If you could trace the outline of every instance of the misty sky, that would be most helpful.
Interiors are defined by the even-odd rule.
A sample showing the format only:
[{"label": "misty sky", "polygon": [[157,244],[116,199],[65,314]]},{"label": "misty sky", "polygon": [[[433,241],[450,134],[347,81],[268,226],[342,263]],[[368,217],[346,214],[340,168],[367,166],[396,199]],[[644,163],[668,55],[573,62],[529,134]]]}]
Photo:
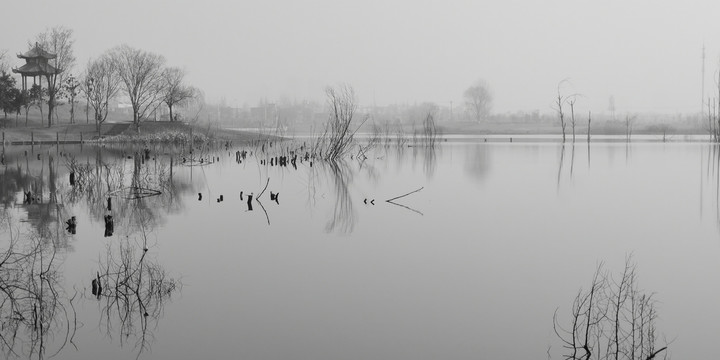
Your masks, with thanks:
[{"label": "misty sky", "polygon": [[615,0],[603,1],[563,0],[537,1],[490,0],[463,1],[323,0],[301,1],[194,1],[126,0],[113,2],[92,0],[42,1],[3,1],[0,25],[0,49],[7,49],[11,56],[27,49],[27,41],[48,26],[63,25],[74,30],[77,64],[73,72],[80,73],[89,58],[122,43],[164,55],[169,64],[186,68],[189,82],[203,89],[211,102],[224,97],[230,106],[256,105],[260,99],[324,100],[323,87],[343,82],[351,84],[357,91],[361,105],[434,101],[442,106],[460,106],[463,91],[478,79],[485,79],[494,94],[494,112],[541,110],[550,113],[558,82],[569,77],[570,81],[563,91],[585,95],[578,103],[579,111],[607,112],[609,96],[614,95],[618,112],[698,112],[700,108],[701,48],[706,43],[706,96],[711,96],[720,52],[720,1]]}]

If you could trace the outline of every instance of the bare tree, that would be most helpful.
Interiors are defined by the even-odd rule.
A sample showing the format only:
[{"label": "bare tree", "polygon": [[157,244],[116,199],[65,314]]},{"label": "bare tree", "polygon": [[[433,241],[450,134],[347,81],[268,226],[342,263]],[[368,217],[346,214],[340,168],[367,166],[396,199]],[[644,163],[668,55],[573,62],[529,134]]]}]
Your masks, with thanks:
[{"label": "bare tree", "polygon": [[89,97],[93,87],[93,79],[87,75],[87,68],[82,76],[82,80],[80,85],[80,89],[84,96],[86,101],[85,108],[86,119],[86,123],[89,124],[89,110],[90,104]]},{"label": "bare tree", "polygon": [[479,80],[472,86],[465,90],[464,94],[465,104],[468,110],[477,122],[487,118],[491,110],[493,97],[486,82],[483,80]]},{"label": "bare tree", "polygon": [[429,106],[426,111],[426,115],[423,122],[423,140],[424,144],[431,147],[435,145],[438,135],[438,131],[435,122],[435,118],[437,111],[437,106]]},{"label": "bare tree", "polygon": [[172,67],[164,70],[162,75],[163,95],[162,101],[168,106],[170,121],[175,121],[175,117],[173,114],[173,107],[177,105],[182,105],[193,98],[196,90],[192,87],[188,86],[184,83],[185,71],[179,68]]},{"label": "bare tree", "polygon": [[70,122],[71,124],[75,123],[74,112],[75,98],[79,95],[80,89],[80,82],[73,75],[69,75],[63,84],[63,94],[68,100],[70,104]]},{"label": "bare tree", "polygon": [[185,121],[188,123],[197,123],[203,110],[205,106],[205,96],[204,92],[200,89],[192,87],[193,96],[182,104],[186,111],[187,116]]},{"label": "bare tree", "polygon": [[353,129],[353,120],[358,107],[354,90],[350,85],[341,85],[336,89],[332,87],[327,87],[326,92],[328,103],[330,110],[330,116],[325,125],[324,133],[320,137],[314,148],[313,152],[318,153],[327,160],[335,160],[345,155],[350,148],[354,139],[354,135],[358,128],[364,124],[368,117],[364,117],[360,124]]},{"label": "bare tree", "polygon": [[31,42],[28,44],[30,48],[34,47],[36,42],[40,47],[46,51],[56,54],[56,57],[52,61],[52,65],[58,69],[58,74],[46,75],[47,83],[48,127],[52,125],[53,111],[56,105],[56,97],[70,71],[75,63],[76,59],[73,53],[73,47],[74,41],[72,38],[73,30],[61,26],[57,26],[37,35],[35,42]]},{"label": "bare tree", "polygon": [[707,129],[710,134],[711,140],[715,142],[720,142],[720,75],[720,71],[716,72],[716,81],[717,91],[718,97],[709,97],[707,100],[707,107],[708,115],[707,113],[708,127]]},{"label": "bare tree", "polygon": [[139,129],[139,124],[145,117],[159,106],[162,98],[162,77],[165,60],[162,56],[125,45],[121,45],[110,51],[110,56],[115,63],[118,73],[131,104],[133,111],[133,122],[137,129]]},{"label": "bare tree", "polygon": [[570,105],[571,109],[571,115],[570,124],[572,128],[573,134],[573,142],[575,139],[575,129],[576,121],[574,115],[574,105],[579,94],[575,93],[568,95],[562,95],[562,85],[568,81],[568,79],[564,79],[558,83],[557,90],[557,96],[553,104],[554,108],[558,114],[562,133],[562,141],[565,142],[566,140],[566,128],[568,124],[567,120],[565,119],[565,115],[563,107],[566,103]]},{"label": "bare tree", "polygon": [[120,88],[120,78],[117,70],[115,61],[106,54],[97,59],[89,61],[86,72],[87,82],[92,85],[86,89],[88,103],[93,109],[98,137],[101,133],[101,124],[107,119],[109,108],[109,103],[117,94]]},{"label": "bare tree", "polygon": [[570,360],[608,359],[621,360],[651,360],[667,350],[667,345],[657,348],[657,338],[655,322],[657,315],[653,295],[644,293],[639,289],[636,272],[636,266],[628,256],[622,273],[616,278],[603,269],[602,264],[597,267],[588,290],[580,290],[575,298],[570,313],[569,325],[564,327],[560,325],[557,310],[553,319],[555,333],[563,344],[564,351],[563,358]]},{"label": "bare tree", "polygon": [[563,106],[567,100],[567,97],[561,94],[561,84],[567,80],[563,80],[558,84],[557,91],[557,97],[555,101],[555,109],[558,114],[562,132],[562,141],[565,142],[566,140],[566,123],[564,117],[565,115],[563,110]]},{"label": "bare tree", "polygon": [[632,115],[626,114],[624,124],[625,122],[626,136],[626,142],[630,142],[633,128],[637,115]]}]

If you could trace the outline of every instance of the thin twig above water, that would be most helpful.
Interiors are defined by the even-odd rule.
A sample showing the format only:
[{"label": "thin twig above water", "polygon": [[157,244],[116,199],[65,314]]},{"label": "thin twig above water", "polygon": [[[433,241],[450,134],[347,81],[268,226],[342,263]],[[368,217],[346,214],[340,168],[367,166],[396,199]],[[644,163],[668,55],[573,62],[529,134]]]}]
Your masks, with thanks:
[{"label": "thin twig above water", "polygon": [[407,196],[420,191],[425,188],[424,187],[420,187],[420,188],[402,195],[386,200],[386,202],[394,205],[402,207],[417,213],[421,215],[421,217],[425,215],[421,212],[408,206],[394,202],[394,200],[396,200]]},{"label": "thin twig above water", "polygon": [[393,198],[386,200],[386,202],[393,202],[393,201],[407,196],[420,191],[425,188],[423,187],[420,188],[410,192]]},{"label": "thin twig above water", "polygon": [[256,201],[261,197],[266,190],[268,186],[269,182],[270,179],[268,178],[265,186],[258,196],[256,197]]}]

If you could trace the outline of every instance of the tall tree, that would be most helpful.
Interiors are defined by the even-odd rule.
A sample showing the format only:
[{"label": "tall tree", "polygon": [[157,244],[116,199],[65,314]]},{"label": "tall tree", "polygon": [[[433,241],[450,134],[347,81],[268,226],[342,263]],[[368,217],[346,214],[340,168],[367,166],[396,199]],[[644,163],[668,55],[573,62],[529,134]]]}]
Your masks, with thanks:
[{"label": "tall tree", "polygon": [[477,122],[487,118],[491,110],[493,97],[486,82],[482,80],[479,80],[472,86],[465,90],[464,94],[465,104],[469,112]]},{"label": "tall tree", "polygon": [[185,71],[179,68],[172,67],[164,70],[162,77],[163,81],[163,96],[162,100],[168,107],[170,117],[170,121],[175,121],[175,117],[173,114],[173,106],[180,106],[194,97],[195,92],[194,88],[188,86],[184,83]]},{"label": "tall tree", "polygon": [[162,77],[165,60],[162,56],[125,45],[121,45],[111,50],[110,55],[114,62],[119,76],[123,84],[126,93],[131,103],[133,111],[133,122],[138,130],[140,122],[145,116],[153,111],[160,105],[162,98]]},{"label": "tall tree", "polygon": [[70,124],[75,123],[74,114],[74,106],[76,101],[75,98],[79,95],[80,91],[80,83],[73,75],[69,75],[63,84],[63,94],[68,100],[70,104]]},{"label": "tall tree", "polygon": [[7,56],[7,50],[5,49],[0,49],[0,73],[7,72],[9,71],[10,67]]},{"label": "tall tree", "polygon": [[86,102],[85,110],[86,118],[86,123],[89,124],[89,112],[90,102],[89,97],[93,87],[93,79],[87,75],[87,68],[82,76],[82,80],[80,86],[80,90],[83,94],[85,98]]},{"label": "tall tree", "polygon": [[12,111],[12,105],[14,101],[12,89],[14,89],[16,81],[9,73],[5,72],[0,72],[0,108],[4,113],[5,118],[7,118],[7,113]]},{"label": "tall tree", "polygon": [[56,58],[51,60],[51,65],[60,70],[59,74],[46,76],[47,82],[48,126],[52,126],[52,121],[53,111],[56,104],[56,98],[65,80],[75,63],[76,59],[73,53],[73,47],[74,41],[72,37],[73,31],[62,26],[56,26],[38,34],[35,41],[28,44],[30,48],[34,47],[35,43],[39,44],[43,50],[56,54]]},{"label": "tall tree", "polygon": [[15,114],[15,126],[18,127],[18,116],[20,115],[22,108],[27,105],[27,92],[21,90],[17,88],[12,88],[12,99],[13,97],[12,105],[12,109]]},{"label": "tall tree", "polygon": [[28,92],[28,98],[29,102],[26,106],[26,125],[27,127],[29,107],[37,106],[41,113],[41,118],[44,118],[42,104],[46,101],[47,97],[47,89],[42,87],[38,84],[34,84]]},{"label": "tall tree", "polygon": [[86,80],[93,85],[86,89],[88,104],[94,109],[94,118],[99,136],[101,132],[101,124],[107,119],[110,100],[114,98],[120,90],[121,82],[116,66],[116,62],[107,53],[98,59],[89,61],[86,72]]}]

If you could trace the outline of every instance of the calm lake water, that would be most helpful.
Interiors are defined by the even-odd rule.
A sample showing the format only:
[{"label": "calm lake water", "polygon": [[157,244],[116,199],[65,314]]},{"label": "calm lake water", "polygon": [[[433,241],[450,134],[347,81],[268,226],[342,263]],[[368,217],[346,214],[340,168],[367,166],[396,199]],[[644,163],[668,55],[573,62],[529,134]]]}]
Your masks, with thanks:
[{"label": "calm lake water", "polygon": [[[629,253],[637,265],[639,286],[657,298],[658,333],[665,335],[674,358],[707,358],[716,353],[715,342],[720,332],[720,194],[718,146],[702,143],[583,143],[562,145],[554,142],[486,143],[459,140],[434,147],[377,147],[362,163],[355,158],[336,164],[304,161],[284,167],[272,166],[262,148],[234,147],[188,153],[176,148],[126,149],[83,147],[7,147],[0,172],[0,250],[14,253],[0,268],[0,312],[3,355],[9,358],[141,359],[534,359],[561,358],[561,345],[553,332],[553,313],[565,320],[579,288],[587,286],[599,261],[610,271],[620,271]],[[68,233],[65,221],[76,216],[76,234]],[[106,215],[112,216],[113,234],[106,233]],[[91,282],[99,277],[103,288],[98,292]],[[390,204],[386,200],[421,189]],[[37,198],[24,201],[28,191]],[[235,151],[248,151],[244,160]],[[246,196],[253,194],[250,211]]]}]

